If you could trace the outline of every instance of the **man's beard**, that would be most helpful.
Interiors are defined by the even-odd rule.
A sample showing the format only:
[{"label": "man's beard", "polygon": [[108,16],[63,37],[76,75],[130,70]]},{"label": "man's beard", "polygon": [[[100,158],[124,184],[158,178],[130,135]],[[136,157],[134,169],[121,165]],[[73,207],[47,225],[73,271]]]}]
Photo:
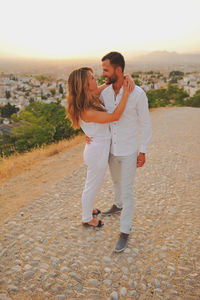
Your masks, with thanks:
[{"label": "man's beard", "polygon": [[117,75],[114,74],[113,76],[109,78],[107,76],[106,84],[111,84],[115,83],[118,79]]}]

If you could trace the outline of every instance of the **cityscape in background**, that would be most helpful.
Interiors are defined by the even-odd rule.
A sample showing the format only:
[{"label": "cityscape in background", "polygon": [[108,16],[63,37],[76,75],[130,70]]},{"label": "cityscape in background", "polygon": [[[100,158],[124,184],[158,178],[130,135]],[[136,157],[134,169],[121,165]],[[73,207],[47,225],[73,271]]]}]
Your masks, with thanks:
[{"label": "cityscape in background", "polygon": [[[84,59],[80,60],[51,60],[41,61],[37,60],[7,59],[0,59],[0,105],[5,105],[9,103],[16,106],[20,110],[27,106],[32,101],[44,101],[45,103],[58,102],[65,107],[67,94],[66,85],[67,78],[72,69],[87,65],[92,67],[97,78],[101,75],[101,62],[97,60]],[[173,52],[159,51],[137,57],[129,58],[126,63],[126,67],[125,72],[129,73],[133,78],[146,92],[152,89],[166,88],[168,84],[173,79],[169,77],[170,72],[174,70],[179,70],[183,72],[184,76],[175,82],[179,87],[184,89],[192,97],[196,91],[200,89],[200,54],[180,54]],[[3,123],[8,124],[9,120],[3,120]]]},{"label": "cityscape in background", "polygon": [[[68,139],[80,132],[72,128],[70,120],[66,117],[67,79],[71,70],[84,66],[91,66],[99,85],[105,81],[102,75],[101,59],[97,60],[92,59],[70,60],[56,60],[16,59],[0,60],[0,157],[8,156],[16,152],[24,152],[36,147],[53,143],[63,139]],[[127,57],[125,72],[131,75],[136,85],[140,86],[146,93],[149,103],[149,108],[165,106],[187,106],[200,107],[200,54],[179,54],[175,52],[158,51],[136,57]]]}]

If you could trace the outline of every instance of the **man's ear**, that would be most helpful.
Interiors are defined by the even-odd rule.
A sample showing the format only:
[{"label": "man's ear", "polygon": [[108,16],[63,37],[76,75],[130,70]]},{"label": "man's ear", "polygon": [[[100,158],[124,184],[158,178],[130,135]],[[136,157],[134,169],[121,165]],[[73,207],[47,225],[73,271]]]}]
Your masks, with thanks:
[{"label": "man's ear", "polygon": [[122,69],[119,65],[118,67],[117,65],[116,70],[117,75],[121,75],[122,73]]}]

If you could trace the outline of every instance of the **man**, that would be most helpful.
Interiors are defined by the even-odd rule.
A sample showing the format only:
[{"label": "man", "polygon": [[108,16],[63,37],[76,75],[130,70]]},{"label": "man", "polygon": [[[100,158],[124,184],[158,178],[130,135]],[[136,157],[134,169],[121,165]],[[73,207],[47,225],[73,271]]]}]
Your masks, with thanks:
[{"label": "man", "polygon": [[[115,248],[115,252],[120,252],[124,250],[127,244],[130,232],[134,209],[134,202],[133,183],[136,170],[136,167],[142,167],[145,162],[145,155],[152,135],[151,128],[148,105],[148,100],[144,91],[140,87],[136,86],[130,95],[124,112],[119,121],[110,123],[110,126],[112,138],[109,161],[109,165],[114,187],[114,203],[108,211],[103,212],[103,215],[110,215],[121,212],[120,223],[120,236]],[[105,78],[107,84],[111,84],[107,88],[103,90],[100,97],[103,101],[108,112],[112,113],[118,104],[122,94],[124,75],[124,71],[125,63],[124,58],[119,52],[110,52],[102,58],[102,63],[103,75]],[[141,129],[141,143],[138,155],[138,122]]]}]

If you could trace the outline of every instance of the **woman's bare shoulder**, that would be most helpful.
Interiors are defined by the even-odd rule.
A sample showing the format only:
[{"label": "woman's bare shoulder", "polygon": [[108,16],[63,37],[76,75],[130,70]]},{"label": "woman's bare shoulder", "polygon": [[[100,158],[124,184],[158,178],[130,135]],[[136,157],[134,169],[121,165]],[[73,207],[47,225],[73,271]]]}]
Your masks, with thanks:
[{"label": "woman's bare shoulder", "polygon": [[90,118],[94,116],[96,111],[95,110],[90,108],[90,109],[85,110],[82,112],[81,112],[80,116],[83,121],[88,122],[88,120],[92,119]]}]

